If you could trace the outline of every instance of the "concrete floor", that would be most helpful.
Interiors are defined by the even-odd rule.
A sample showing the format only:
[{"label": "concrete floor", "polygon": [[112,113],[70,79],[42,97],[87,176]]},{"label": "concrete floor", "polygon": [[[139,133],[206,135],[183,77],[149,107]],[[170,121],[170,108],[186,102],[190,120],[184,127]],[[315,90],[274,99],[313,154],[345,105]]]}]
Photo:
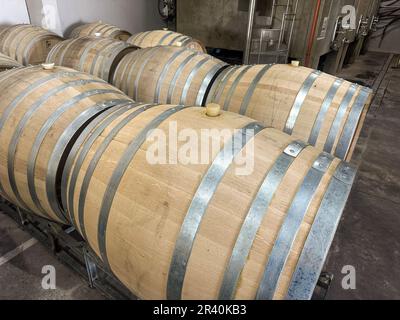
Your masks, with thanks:
[{"label": "concrete floor", "polygon": [[[400,299],[400,147],[400,69],[392,68],[393,61],[379,87],[377,96],[372,106],[360,139],[353,162],[359,165],[359,172],[340,225],[336,234],[326,265],[325,270],[334,273],[335,277],[326,299]],[[390,55],[378,53],[369,53],[358,60],[355,64],[344,70],[340,76],[350,80],[373,86]],[[341,272],[344,265],[354,266],[356,273],[356,290],[343,290],[341,283],[344,276]]]},{"label": "concrete floor", "polygon": [[[400,69],[390,68],[383,79],[378,78],[389,56],[385,54],[370,53],[362,57],[354,64],[342,71],[341,77],[370,86],[380,83],[378,96],[371,108],[354,157],[354,162],[360,166],[359,173],[327,260],[325,270],[334,274],[334,279],[326,299],[400,299],[400,278],[399,274],[400,260],[400,148]],[[32,246],[8,262],[1,265],[1,257],[32,238],[30,235],[21,230],[14,221],[0,212],[0,299],[104,299],[98,291],[89,288],[84,279],[58,261],[47,248],[38,243]],[[43,290],[41,286],[43,276],[41,272],[43,265],[53,265],[57,272],[57,290]],[[356,271],[356,290],[342,290],[341,282],[344,275],[340,272],[345,265],[354,266]]]},{"label": "concrete floor", "polygon": [[[32,244],[32,238],[28,233],[21,230],[14,220],[0,212],[0,300],[13,300],[11,299],[26,300],[31,299],[46,300],[61,299],[66,300],[85,299],[83,300],[104,299],[100,292],[89,287],[84,279],[56,259],[49,249],[38,243],[31,246],[6,263],[2,264],[2,258],[14,250],[19,246],[27,242]],[[45,274],[42,274],[42,267],[49,265],[54,266],[56,273],[56,290],[44,290],[42,287],[42,280]]]}]

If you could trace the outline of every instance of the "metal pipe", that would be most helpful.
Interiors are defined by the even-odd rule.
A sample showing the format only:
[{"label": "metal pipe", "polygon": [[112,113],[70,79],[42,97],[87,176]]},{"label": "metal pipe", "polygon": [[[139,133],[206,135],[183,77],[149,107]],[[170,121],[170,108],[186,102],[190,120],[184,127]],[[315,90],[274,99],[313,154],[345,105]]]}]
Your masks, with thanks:
[{"label": "metal pipe", "polygon": [[316,6],[314,10],[314,14],[313,18],[311,31],[309,36],[307,49],[305,61],[305,66],[310,68],[311,64],[311,57],[312,51],[314,44],[314,38],[315,38],[318,21],[321,5],[322,0],[317,0]]},{"label": "metal pipe", "polygon": [[286,64],[288,61],[288,60],[291,48],[293,33],[296,20],[297,16],[298,6],[299,0],[296,0],[295,4],[294,13],[293,11],[294,15],[292,17],[292,23],[289,36],[287,51],[286,60]]},{"label": "metal pipe", "polygon": [[[290,4],[291,4],[291,0],[287,0],[286,11],[287,12],[283,13],[281,24],[281,28],[279,36],[278,44],[277,48],[278,52],[281,48],[281,44],[282,44],[285,31],[286,25],[286,18],[289,12]],[[277,60],[276,62],[278,62]]]},{"label": "metal pipe", "polygon": [[244,64],[249,64],[250,58],[250,53],[252,41],[252,36],[254,19],[256,4],[256,0],[250,0],[249,5],[249,13],[247,31],[246,44],[244,56]]},{"label": "metal pipe", "polygon": [[276,8],[276,0],[273,0],[273,3],[271,13],[271,23],[270,25],[272,29],[274,25],[275,14]]}]

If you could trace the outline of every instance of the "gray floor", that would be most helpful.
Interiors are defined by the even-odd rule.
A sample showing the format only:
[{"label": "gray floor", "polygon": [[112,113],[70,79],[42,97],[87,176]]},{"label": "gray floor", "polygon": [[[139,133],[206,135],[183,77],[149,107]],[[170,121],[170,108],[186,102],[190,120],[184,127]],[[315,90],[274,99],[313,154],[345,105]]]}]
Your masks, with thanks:
[{"label": "gray floor", "polygon": [[[343,70],[341,77],[371,86],[380,84],[377,97],[372,107],[355,154],[354,160],[360,167],[358,176],[326,263],[325,270],[333,273],[335,277],[326,299],[400,299],[400,276],[399,272],[400,262],[400,160],[400,69],[389,68],[385,77],[381,80],[379,76],[384,69],[388,55],[371,53],[362,57],[350,67]],[[51,252],[40,244],[35,244],[8,262],[0,266],[0,299],[104,299],[97,290],[89,289],[85,281],[54,258]],[[32,238],[24,232],[8,217],[0,212],[0,258]],[[43,276],[41,272],[43,265],[53,265],[57,272],[57,290],[43,290],[41,286]],[[356,270],[356,290],[343,290],[341,284],[342,276],[341,271],[344,265],[354,266]]]},{"label": "gray floor", "polygon": [[[385,54],[370,53],[360,58],[357,63],[348,68],[343,70],[341,76],[354,81],[362,82],[370,86],[374,84],[379,85],[378,94],[372,106],[356,150],[354,162],[359,165],[359,173],[341,222],[337,232],[327,261],[325,270],[333,273],[335,277],[327,297],[329,299],[400,299],[400,141],[400,69],[392,67],[395,61],[392,60],[384,79],[379,79],[379,75],[390,55]],[[344,290],[341,283],[344,276],[341,272],[345,265],[355,266],[356,274],[356,290]]]},{"label": "gray floor", "polygon": [[[21,245],[32,239],[29,234],[21,230],[15,222],[9,217],[0,212],[0,300],[19,299],[38,299],[42,300],[57,299],[62,299],[66,300],[79,299],[91,300],[96,299],[104,299],[102,295],[94,289],[90,289],[84,279],[58,261],[46,247],[39,243],[33,245],[16,256],[7,263],[1,264],[1,258],[13,251]],[[45,274],[42,274],[42,268],[49,265],[54,266],[56,273],[56,290],[44,290],[42,287],[42,280]]]}]

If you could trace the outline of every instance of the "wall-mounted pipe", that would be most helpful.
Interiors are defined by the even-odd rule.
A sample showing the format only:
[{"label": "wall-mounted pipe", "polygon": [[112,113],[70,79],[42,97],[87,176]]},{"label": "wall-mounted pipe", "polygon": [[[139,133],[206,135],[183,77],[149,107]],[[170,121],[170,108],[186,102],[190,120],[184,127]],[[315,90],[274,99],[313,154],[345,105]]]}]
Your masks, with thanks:
[{"label": "wall-mounted pipe", "polygon": [[256,0],[250,0],[249,5],[249,14],[247,30],[246,43],[246,45],[244,55],[244,64],[249,64],[251,47],[252,39],[252,35],[253,29],[254,19],[256,4]]},{"label": "wall-mounted pipe", "polygon": [[315,37],[319,14],[321,6],[321,0],[317,0],[316,9],[315,7],[314,13],[311,31],[309,36],[307,49],[305,61],[305,66],[310,68],[311,64],[311,55]]}]

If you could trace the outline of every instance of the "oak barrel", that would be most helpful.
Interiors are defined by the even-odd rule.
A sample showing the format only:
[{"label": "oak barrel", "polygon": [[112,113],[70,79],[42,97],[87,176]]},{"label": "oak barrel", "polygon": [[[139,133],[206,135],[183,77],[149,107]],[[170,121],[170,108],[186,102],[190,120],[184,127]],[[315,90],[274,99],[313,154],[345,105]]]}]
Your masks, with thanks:
[{"label": "oak barrel", "polygon": [[118,40],[124,41],[128,40],[131,35],[128,31],[123,30],[116,26],[100,22],[96,22],[94,23],[90,23],[81,25],[72,30],[71,35],[70,33],[70,38],[77,38],[85,36],[96,36],[110,38]]},{"label": "oak barrel", "polygon": [[[246,117],[227,112],[215,117],[207,116],[205,108],[164,105],[139,105],[111,113],[95,126],[84,130],[72,148],[66,163],[61,184],[62,202],[75,226],[111,270],[134,294],[143,299],[309,299],[313,291],[354,179],[355,170],[344,162],[299,141],[277,129],[266,128]],[[187,136],[204,136],[213,146],[208,162],[203,160],[198,164],[184,161],[185,157],[207,149],[200,149],[198,140],[176,139],[174,127],[180,132],[188,130]],[[165,163],[152,157],[164,153],[154,142],[167,143],[172,155],[176,152],[183,157]]]},{"label": "oak barrel", "polygon": [[94,75],[106,81],[111,81],[113,73],[118,64],[123,57],[130,52],[135,50],[138,48],[124,42],[109,38],[92,37],[87,36],[79,38],[67,40],[59,43],[51,50],[47,58],[47,63],[54,63],[57,65],[71,68]]},{"label": "oak barrel", "polygon": [[5,55],[0,53],[0,72],[10,69],[21,67],[22,67],[22,65],[13,59]]},{"label": "oak barrel", "polygon": [[286,65],[257,65],[253,66],[232,66],[223,70],[213,84],[207,99],[207,103],[218,103],[225,110],[239,113],[262,122],[264,125],[274,127],[294,136],[342,159],[350,160],[372,98],[372,90],[367,88],[309,68]]},{"label": "oak barrel", "polygon": [[160,103],[194,105],[201,105],[203,102],[210,84],[213,79],[227,64],[209,55],[193,50],[170,46],[158,46],[160,47],[147,48],[130,53],[123,58],[115,71],[112,83],[119,88],[136,101],[152,103]]},{"label": "oak barrel", "polygon": [[22,25],[16,25],[5,28],[0,34],[0,52],[1,52],[16,60],[26,66],[29,65],[36,65],[45,62],[48,54],[55,44],[63,40],[63,39],[54,33],[37,26],[24,24]]},{"label": "oak barrel", "polygon": [[195,50],[201,52],[207,52],[201,42],[189,36],[178,33],[173,31],[163,30],[154,30],[152,31],[142,32],[134,35],[130,37],[127,41],[132,44],[139,47],[144,48],[160,46],[177,46]]},{"label": "oak barrel", "polygon": [[64,159],[72,143],[81,129],[90,119],[113,106],[131,101],[120,91],[102,80],[71,69],[56,67],[46,71],[41,65],[7,71],[0,74],[0,194],[6,199],[22,208],[46,218],[61,222],[67,223],[59,204],[59,188],[60,170],[63,166]]}]

